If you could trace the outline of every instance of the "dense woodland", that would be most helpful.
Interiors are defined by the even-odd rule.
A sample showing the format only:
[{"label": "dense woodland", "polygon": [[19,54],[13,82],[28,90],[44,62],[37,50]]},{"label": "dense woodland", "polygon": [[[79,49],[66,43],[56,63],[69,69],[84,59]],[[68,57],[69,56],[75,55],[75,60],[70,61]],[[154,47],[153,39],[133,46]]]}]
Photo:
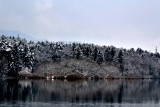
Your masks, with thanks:
[{"label": "dense woodland", "polygon": [[[128,50],[121,48],[117,48],[113,46],[100,46],[92,44],[82,43],[69,43],[59,42],[37,41],[39,42],[28,41],[19,37],[11,37],[13,36],[7,37],[3,35],[0,38],[0,78],[10,77],[14,77],[18,76],[18,73],[27,67],[31,72],[51,72],[55,71],[60,73],[65,71],[66,68],[69,71],[76,72],[80,72],[83,74],[90,75],[92,71],[94,75],[99,76],[99,74],[107,76],[117,75],[126,76],[137,76],[141,77],[150,76],[154,78],[160,78],[160,53],[152,53],[145,51],[140,48],[136,49],[136,50],[132,48]],[[52,66],[47,66],[47,64],[50,65]]]}]

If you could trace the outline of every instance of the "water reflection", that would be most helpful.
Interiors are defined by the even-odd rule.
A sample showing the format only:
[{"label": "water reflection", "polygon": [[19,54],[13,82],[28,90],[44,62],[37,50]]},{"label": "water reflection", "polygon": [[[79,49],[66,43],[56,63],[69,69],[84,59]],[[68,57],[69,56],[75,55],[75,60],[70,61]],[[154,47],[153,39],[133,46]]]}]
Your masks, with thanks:
[{"label": "water reflection", "polygon": [[100,104],[117,104],[121,103],[126,104],[143,104],[147,103],[152,104],[152,103],[157,104],[159,104],[160,98],[160,81],[158,80],[110,80],[88,81],[75,81],[75,82],[55,80],[54,81],[50,80],[19,80],[21,81],[15,80],[6,80],[4,81],[0,81],[0,102],[12,102],[16,101],[29,102],[35,103],[33,102],[46,102],[59,103],[63,102],[71,104],[77,103],[85,104],[83,103]]}]

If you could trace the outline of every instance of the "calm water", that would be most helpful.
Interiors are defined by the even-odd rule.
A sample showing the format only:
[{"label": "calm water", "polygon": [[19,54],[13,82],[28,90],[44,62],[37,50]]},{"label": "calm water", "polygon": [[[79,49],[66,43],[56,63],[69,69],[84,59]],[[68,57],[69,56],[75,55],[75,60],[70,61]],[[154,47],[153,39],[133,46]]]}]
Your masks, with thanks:
[{"label": "calm water", "polygon": [[8,80],[2,81],[1,79],[0,84],[0,107],[25,107],[61,107],[159,107],[160,105],[160,81],[158,80],[110,80],[88,81],[78,81],[74,82],[70,81],[48,80]]}]

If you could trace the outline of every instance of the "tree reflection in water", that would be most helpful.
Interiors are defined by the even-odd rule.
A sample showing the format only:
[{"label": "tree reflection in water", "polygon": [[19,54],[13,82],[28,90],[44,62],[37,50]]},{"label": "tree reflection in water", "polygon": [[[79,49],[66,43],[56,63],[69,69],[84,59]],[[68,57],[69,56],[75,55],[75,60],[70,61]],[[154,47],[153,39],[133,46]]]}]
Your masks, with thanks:
[{"label": "tree reflection in water", "polygon": [[20,101],[27,102],[25,101],[34,102],[60,102],[79,103],[84,103],[88,102],[95,103],[132,103],[130,104],[136,103],[140,104],[141,103],[146,103],[150,102],[155,103],[159,103],[160,99],[160,81],[158,80],[109,80],[87,81],[83,80],[79,81],[67,81],[53,80],[55,81],[49,80],[6,80],[4,81],[0,81],[0,102],[9,101]]}]

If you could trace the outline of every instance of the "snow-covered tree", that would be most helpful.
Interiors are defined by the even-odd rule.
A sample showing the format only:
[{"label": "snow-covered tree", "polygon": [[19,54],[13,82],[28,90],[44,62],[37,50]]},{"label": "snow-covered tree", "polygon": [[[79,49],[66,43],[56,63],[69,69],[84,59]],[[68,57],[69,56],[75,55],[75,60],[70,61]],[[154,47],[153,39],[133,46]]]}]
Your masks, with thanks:
[{"label": "snow-covered tree", "polygon": [[74,55],[76,56],[73,56],[77,59],[80,59],[82,56],[82,51],[79,46],[77,46],[74,51]]},{"label": "snow-covered tree", "polygon": [[101,52],[99,50],[97,57],[97,62],[99,65],[102,64],[103,60],[103,56]]},{"label": "snow-covered tree", "polygon": [[116,51],[114,47],[109,48],[111,47],[109,47],[105,49],[104,56],[105,61],[109,62],[107,61],[113,61],[116,53]]},{"label": "snow-covered tree", "polygon": [[123,76],[124,66],[124,58],[122,50],[121,49],[118,53],[117,60],[119,64],[120,70]]},{"label": "snow-covered tree", "polygon": [[92,52],[92,56],[91,56],[94,61],[96,61],[98,53],[98,50],[96,46]]},{"label": "snow-covered tree", "polygon": [[[36,43],[32,41],[27,42],[25,39],[21,39],[20,37],[16,38],[11,36],[7,37],[3,35],[4,36],[0,36],[0,77],[10,76],[14,76],[18,74],[22,69],[27,68],[34,72],[35,68],[47,63],[50,63],[64,61],[69,61],[73,59],[73,61],[88,61],[93,64],[97,63],[102,66],[95,65],[99,67],[101,67],[97,69],[105,68],[104,65],[108,66],[109,65],[119,68],[119,71],[123,74],[124,71],[133,72],[139,73],[145,75],[151,75],[155,77],[160,76],[159,69],[160,71],[160,55],[157,51],[157,53],[151,53],[143,50],[139,48],[135,51],[133,47],[129,50],[116,48],[113,46],[98,46],[93,44],[89,44],[83,43],[85,44],[77,43],[70,43],[58,42],[40,41],[36,42]],[[86,67],[82,64],[77,66],[81,66],[81,68],[85,68]],[[77,70],[77,67],[73,68]],[[77,59],[81,59],[82,60],[77,60]],[[101,63],[103,62],[104,64]],[[136,68],[141,68],[139,69]]]}]

